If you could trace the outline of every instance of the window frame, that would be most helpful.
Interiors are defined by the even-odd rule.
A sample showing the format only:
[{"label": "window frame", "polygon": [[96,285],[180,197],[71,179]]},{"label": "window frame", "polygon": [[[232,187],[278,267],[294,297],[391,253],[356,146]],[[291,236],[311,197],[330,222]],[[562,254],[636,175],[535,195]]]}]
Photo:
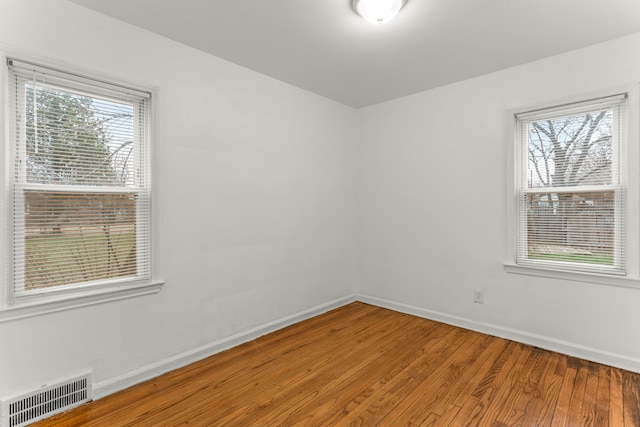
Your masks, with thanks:
[{"label": "window frame", "polygon": [[[3,172],[0,176],[2,183],[2,199],[5,205],[0,234],[0,253],[5,261],[1,267],[4,283],[0,292],[0,322],[12,320],[52,312],[155,293],[159,292],[163,283],[158,277],[157,248],[157,192],[155,186],[156,157],[155,139],[157,90],[146,85],[136,84],[56,62],[28,56],[20,53],[2,51],[0,55],[2,62],[0,93],[0,129],[2,133],[2,146],[0,162]],[[13,109],[11,105],[9,86],[11,79],[8,63],[9,59],[31,64],[66,78],[71,78],[77,85],[70,90],[82,90],[82,87],[91,88],[92,93],[107,91],[112,88],[148,93],[150,97],[144,125],[147,133],[148,154],[150,211],[149,216],[149,263],[150,277],[141,278],[110,279],[92,283],[81,283],[35,290],[17,297],[15,293],[13,277],[13,246],[10,240],[14,237],[13,226],[13,168],[11,164],[15,155],[15,130],[11,129],[15,119],[11,116]]]},{"label": "window frame", "polygon": [[[507,111],[509,127],[505,137],[507,144],[506,186],[507,194],[507,225],[506,260],[503,264],[506,272],[518,274],[581,282],[625,287],[640,288],[639,264],[640,250],[639,242],[640,214],[640,161],[639,136],[640,100],[638,84],[634,83],[616,88],[580,96],[561,99],[543,104],[533,105]],[[626,272],[622,274],[575,268],[562,268],[562,264],[540,262],[519,264],[517,244],[519,223],[518,216],[519,178],[521,170],[518,165],[522,160],[520,142],[518,115],[524,112],[551,111],[565,105],[573,105],[587,104],[599,99],[615,96],[622,94],[627,95],[627,109],[626,162],[620,165],[623,176],[621,184],[626,198],[625,211],[621,213],[625,218],[626,238],[624,249],[626,253]]]}]

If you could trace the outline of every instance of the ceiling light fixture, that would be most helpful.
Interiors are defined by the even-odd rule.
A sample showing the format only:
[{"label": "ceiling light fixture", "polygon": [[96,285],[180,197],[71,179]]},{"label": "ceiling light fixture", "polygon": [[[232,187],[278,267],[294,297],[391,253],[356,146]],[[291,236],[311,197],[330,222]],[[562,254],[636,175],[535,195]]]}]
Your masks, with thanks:
[{"label": "ceiling light fixture", "polygon": [[387,22],[394,18],[402,8],[406,4],[407,0],[352,0],[352,7],[354,11],[366,20],[374,24],[382,24]]}]

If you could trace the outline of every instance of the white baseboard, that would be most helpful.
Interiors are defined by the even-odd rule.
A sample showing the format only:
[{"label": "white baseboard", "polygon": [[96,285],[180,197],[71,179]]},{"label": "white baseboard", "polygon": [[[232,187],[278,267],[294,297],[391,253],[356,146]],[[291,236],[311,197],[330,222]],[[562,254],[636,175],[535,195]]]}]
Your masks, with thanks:
[{"label": "white baseboard", "polygon": [[334,300],[276,320],[208,344],[163,360],[126,373],[116,377],[93,385],[93,398],[98,399],[126,388],[203,359],[207,357],[291,325],[355,301],[355,296],[351,295]]},{"label": "white baseboard", "polygon": [[176,369],[283,328],[352,302],[357,301],[432,320],[523,343],[592,361],[640,373],[640,359],[625,356],[565,341],[468,319],[414,306],[367,295],[358,294],[340,298],[259,326],[166,359],[93,385],[93,398],[98,399]]},{"label": "white baseboard", "polygon": [[640,374],[640,359],[631,357],[552,338],[504,327],[476,321],[469,319],[392,301],[376,297],[358,294],[356,300],[365,303],[424,318],[507,339],[568,355],[635,372]]}]

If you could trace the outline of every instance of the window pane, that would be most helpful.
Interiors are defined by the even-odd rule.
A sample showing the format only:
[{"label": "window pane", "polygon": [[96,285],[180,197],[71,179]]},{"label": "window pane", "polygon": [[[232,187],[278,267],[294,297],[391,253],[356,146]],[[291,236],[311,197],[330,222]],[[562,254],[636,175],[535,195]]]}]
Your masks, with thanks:
[{"label": "window pane", "polygon": [[24,276],[26,290],[37,288],[132,276],[137,274],[136,215],[136,195],[125,193],[92,193],[24,191],[25,215],[24,252],[25,259]]},{"label": "window pane", "polygon": [[[12,286],[8,300],[17,303],[21,300],[30,302],[60,292],[83,294],[94,285],[133,285],[151,280],[151,175],[150,118],[151,94],[143,90],[27,62],[7,58],[10,83],[8,87],[10,148],[12,152],[9,175],[12,197],[10,224],[12,228],[10,262],[9,267]],[[93,285],[76,289],[74,285]],[[40,289],[45,292],[31,292]]]},{"label": "window pane", "polygon": [[612,183],[612,159],[613,155],[612,144],[613,113],[611,109],[530,122],[528,129],[528,151],[527,188],[558,187],[586,185],[604,185]]},{"label": "window pane", "polygon": [[131,105],[85,96],[62,90],[28,83],[25,87],[26,133],[26,182],[44,184],[71,185],[133,186],[133,171],[134,111]]},{"label": "window pane", "polygon": [[612,190],[601,192],[545,193],[526,194],[527,216],[528,258],[605,265],[614,265],[615,211],[615,194]]}]

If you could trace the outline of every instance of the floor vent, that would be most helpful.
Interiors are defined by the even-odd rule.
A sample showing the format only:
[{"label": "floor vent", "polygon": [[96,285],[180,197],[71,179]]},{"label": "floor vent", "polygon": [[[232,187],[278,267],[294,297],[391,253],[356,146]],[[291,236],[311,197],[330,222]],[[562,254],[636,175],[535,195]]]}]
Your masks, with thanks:
[{"label": "floor vent", "polygon": [[35,391],[2,401],[2,427],[20,427],[51,416],[88,402],[91,398],[91,378],[89,373],[51,386],[46,386]]}]

